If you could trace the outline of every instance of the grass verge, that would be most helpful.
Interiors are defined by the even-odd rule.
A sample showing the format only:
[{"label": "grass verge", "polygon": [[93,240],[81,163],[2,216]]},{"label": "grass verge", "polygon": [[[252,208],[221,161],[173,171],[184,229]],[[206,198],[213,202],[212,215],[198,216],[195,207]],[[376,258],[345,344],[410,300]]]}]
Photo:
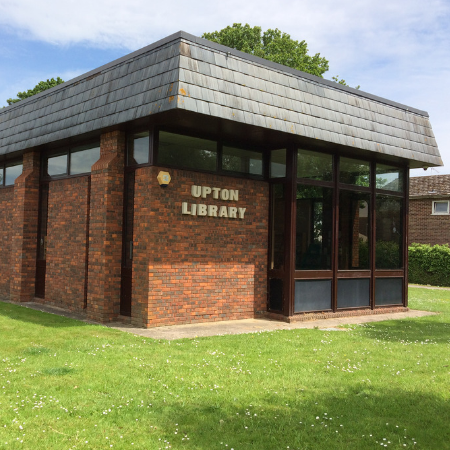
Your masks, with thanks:
[{"label": "grass verge", "polygon": [[345,331],[298,330],[170,341],[152,340],[0,302],[0,448],[21,449],[224,449],[372,449],[376,447],[432,449],[450,449],[449,423],[450,291],[410,288],[410,308],[436,311],[440,314],[417,319],[395,320],[350,327]]}]

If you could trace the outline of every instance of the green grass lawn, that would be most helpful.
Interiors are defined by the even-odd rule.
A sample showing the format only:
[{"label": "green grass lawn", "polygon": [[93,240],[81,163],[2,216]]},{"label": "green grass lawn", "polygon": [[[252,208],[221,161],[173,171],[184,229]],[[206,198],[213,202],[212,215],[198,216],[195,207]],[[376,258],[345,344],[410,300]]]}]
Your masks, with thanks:
[{"label": "green grass lawn", "polygon": [[363,449],[386,448],[450,449],[449,367],[450,361],[450,291],[412,288],[409,292],[411,308],[436,311],[441,314],[418,319],[396,320],[349,327],[345,331],[297,330],[169,341],[157,341],[0,302],[0,443],[1,449],[219,449],[227,450],[258,449]]}]

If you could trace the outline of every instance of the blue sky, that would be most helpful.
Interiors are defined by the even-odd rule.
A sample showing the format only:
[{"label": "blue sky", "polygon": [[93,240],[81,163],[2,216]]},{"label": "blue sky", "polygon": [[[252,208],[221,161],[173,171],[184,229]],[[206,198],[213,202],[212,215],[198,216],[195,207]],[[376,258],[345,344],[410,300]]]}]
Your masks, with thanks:
[{"label": "blue sky", "polygon": [[0,106],[6,105],[6,99],[35,86],[39,81],[59,76],[66,81],[180,30],[199,36],[204,32],[217,30],[237,22],[260,26],[264,29],[277,28],[290,34],[293,39],[307,41],[311,54],[320,53],[330,61],[330,71],[325,74],[326,79],[339,74],[351,86],[361,85],[361,90],[405,104],[428,112],[445,166],[434,169],[413,171],[413,176],[450,173],[450,0],[377,0],[342,0],[338,2],[329,0],[280,0],[276,2],[264,0],[224,0],[220,2],[188,1],[172,0],[164,2],[133,0],[126,2],[115,0],[39,0],[0,0]]}]

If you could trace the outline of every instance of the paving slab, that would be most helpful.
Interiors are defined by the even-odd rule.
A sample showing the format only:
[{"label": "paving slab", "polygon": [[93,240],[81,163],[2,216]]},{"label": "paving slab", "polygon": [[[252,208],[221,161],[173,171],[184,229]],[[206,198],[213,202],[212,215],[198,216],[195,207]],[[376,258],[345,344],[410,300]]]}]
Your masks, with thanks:
[{"label": "paving slab", "polygon": [[279,330],[308,329],[317,328],[326,331],[347,331],[344,325],[360,324],[390,320],[397,320],[435,315],[436,313],[426,311],[410,310],[400,312],[381,314],[309,320],[289,323],[262,318],[254,319],[228,320],[226,321],[167,326],[144,329],[135,327],[119,322],[114,322],[106,324],[101,324],[87,319],[85,313],[73,312],[56,307],[32,302],[25,302],[17,305],[48,313],[59,315],[92,324],[101,325],[137,335],[154,339],[173,340],[187,338],[191,338],[236,334],[242,334],[275,331]]}]

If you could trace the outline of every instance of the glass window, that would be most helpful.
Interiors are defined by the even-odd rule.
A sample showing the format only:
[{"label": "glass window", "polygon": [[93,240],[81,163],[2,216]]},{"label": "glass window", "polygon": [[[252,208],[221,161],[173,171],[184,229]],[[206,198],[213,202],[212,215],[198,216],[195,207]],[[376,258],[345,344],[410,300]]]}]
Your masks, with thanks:
[{"label": "glass window", "polygon": [[364,270],[370,268],[370,194],[351,191],[340,191],[339,200],[339,245],[338,270]]},{"label": "glass window", "polygon": [[433,205],[432,214],[436,215],[443,214],[449,214],[449,201],[433,201]]},{"label": "glass window", "polygon": [[285,188],[283,184],[274,184],[272,187],[272,227],[271,258],[270,269],[283,269],[284,265],[285,218]]},{"label": "glass window", "polygon": [[389,190],[401,192],[403,191],[403,177],[404,171],[401,169],[387,165],[381,164],[376,164],[376,188]]},{"label": "glass window", "polygon": [[222,153],[222,167],[224,170],[262,176],[263,174],[263,157],[261,152],[246,150],[227,146],[223,146]]},{"label": "glass window", "polygon": [[344,308],[359,307],[370,306],[370,280],[363,278],[356,278],[352,279],[338,279],[337,306],[339,308]]},{"label": "glass window", "polygon": [[298,150],[297,171],[297,177],[319,180],[326,181],[332,181],[333,177],[333,165],[332,163],[333,159],[332,155],[316,152],[304,150]]},{"label": "glass window", "polygon": [[326,310],[331,309],[331,280],[295,280],[295,295],[294,312]]},{"label": "glass window", "polygon": [[281,178],[286,177],[286,149],[280,149],[276,150],[272,150],[270,158],[270,178]]},{"label": "glass window", "polygon": [[4,169],[1,165],[0,167],[0,186],[3,186],[3,184],[4,174],[3,176]]},{"label": "glass window", "polygon": [[342,157],[340,158],[339,177],[339,182],[349,184],[360,186],[369,187],[370,185],[370,163],[365,161]]},{"label": "glass window", "polygon": [[[14,184],[16,178],[22,174],[23,166],[22,164],[13,164],[15,165],[6,166],[5,171],[5,186],[12,185]],[[1,186],[1,182],[0,180],[0,184]]]},{"label": "glass window", "polygon": [[127,165],[145,164],[149,162],[149,147],[150,143],[149,132],[143,132],[135,134],[128,139],[127,156]]},{"label": "glass window", "polygon": [[375,305],[381,305],[402,304],[403,302],[402,296],[403,290],[403,278],[377,278],[375,282]]},{"label": "glass window", "polygon": [[399,269],[403,267],[403,200],[401,199],[384,195],[376,195],[376,244],[375,248],[376,254],[376,269]]},{"label": "glass window", "polygon": [[70,174],[72,175],[84,173],[90,173],[92,165],[99,160],[100,156],[100,147],[96,146],[84,146],[75,148],[71,151],[70,166]]},{"label": "glass window", "polygon": [[298,185],[296,197],[297,210],[296,215],[296,270],[331,270],[332,241],[333,193],[333,189],[329,188],[304,185]]},{"label": "glass window", "polygon": [[47,175],[49,176],[64,175],[68,173],[67,169],[68,161],[67,163],[68,155],[66,154],[62,155],[47,158]]},{"label": "glass window", "polygon": [[158,165],[167,165],[184,168],[213,171],[217,170],[217,142],[188,136],[160,131],[159,135],[158,156]]}]

